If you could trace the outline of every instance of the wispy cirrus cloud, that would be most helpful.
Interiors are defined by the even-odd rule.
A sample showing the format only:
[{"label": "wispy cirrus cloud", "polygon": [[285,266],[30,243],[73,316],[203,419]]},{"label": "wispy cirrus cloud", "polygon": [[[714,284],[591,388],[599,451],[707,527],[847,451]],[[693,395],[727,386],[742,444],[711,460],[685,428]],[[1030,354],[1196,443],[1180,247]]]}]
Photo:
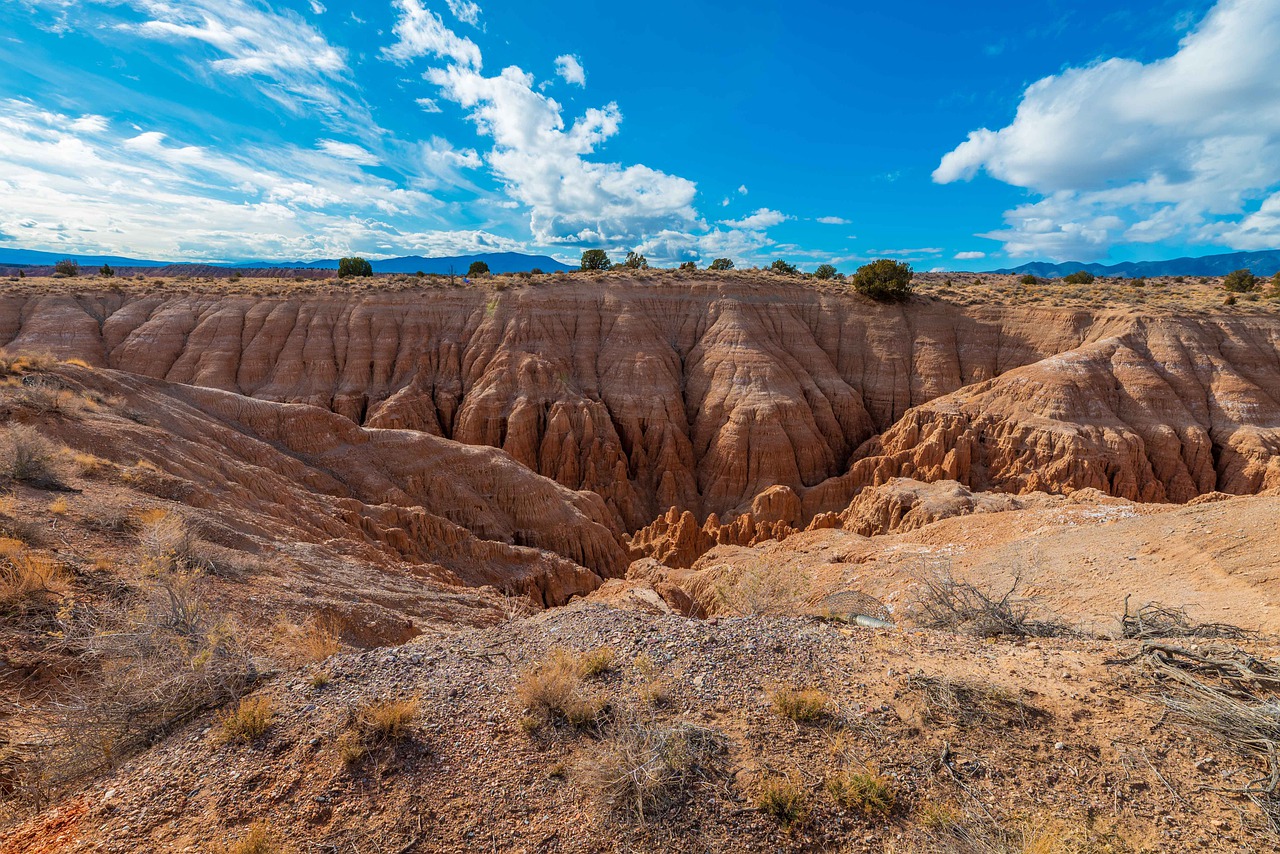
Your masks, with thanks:
[{"label": "wispy cirrus cloud", "polygon": [[[7,165],[0,177],[0,232],[17,236],[24,245],[188,260],[229,260],[248,257],[303,258],[331,257],[359,246],[389,254],[514,250],[520,242],[479,230],[450,230],[440,214],[442,206],[430,193],[369,174],[342,146],[251,148],[232,154],[174,140],[161,131],[142,131],[97,117],[67,115],[39,107],[27,100],[0,101],[0,159]],[[454,169],[477,163],[473,151],[444,155]],[[422,222],[439,222],[439,230],[421,230]],[[412,230],[396,223],[415,223]]]},{"label": "wispy cirrus cloud", "polygon": [[424,7],[420,0],[392,0],[399,14],[393,32],[397,39],[395,43],[383,49],[383,57],[402,63],[425,56],[437,56],[478,72],[482,64],[481,52],[478,46],[468,38],[459,36],[446,25],[440,15]]}]

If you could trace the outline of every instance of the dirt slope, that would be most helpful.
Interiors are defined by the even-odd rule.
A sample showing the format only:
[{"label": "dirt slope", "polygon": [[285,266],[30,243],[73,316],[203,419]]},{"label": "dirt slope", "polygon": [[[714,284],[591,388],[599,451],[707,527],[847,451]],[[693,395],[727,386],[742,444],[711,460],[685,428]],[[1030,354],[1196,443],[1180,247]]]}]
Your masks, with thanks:
[{"label": "dirt slope", "polygon": [[[324,665],[331,680],[317,689],[300,673],[263,687],[276,712],[265,734],[249,743],[219,743],[219,726],[209,718],[187,728],[70,801],[14,830],[2,854],[61,852],[203,851],[244,836],[252,822],[268,820],[277,840],[298,850],[475,851],[797,851],[806,850],[955,852],[962,832],[1012,847],[991,850],[1158,852],[1257,850],[1228,801],[1194,794],[1200,786],[1238,782],[1247,769],[1172,726],[1156,726],[1160,711],[1142,699],[1142,683],[1130,669],[1103,663],[1134,651],[1135,644],[986,643],[938,634],[854,630],[792,618],[733,619],[712,623],[618,612],[601,606],[579,605],[515,623],[417,640],[394,651],[340,657]],[[642,822],[613,809],[591,781],[621,732],[635,725],[656,732],[676,725],[697,726],[724,740],[704,779]],[[557,646],[576,651],[612,647],[615,663],[590,686],[609,701],[614,718],[586,731],[550,726],[530,731],[517,690],[527,670]],[[406,739],[344,765],[340,738],[361,704],[390,698],[420,703]],[[870,767],[883,774],[895,797],[892,813],[884,819],[838,804],[825,785],[840,774]],[[770,692],[790,685],[823,690],[832,699],[828,716],[798,724],[772,711]],[[786,829],[755,806],[763,784],[778,777],[793,780],[806,806],[806,816]],[[936,677],[979,686],[987,699],[956,716],[927,704],[923,686]],[[666,703],[655,710],[641,698],[659,680]]]}]

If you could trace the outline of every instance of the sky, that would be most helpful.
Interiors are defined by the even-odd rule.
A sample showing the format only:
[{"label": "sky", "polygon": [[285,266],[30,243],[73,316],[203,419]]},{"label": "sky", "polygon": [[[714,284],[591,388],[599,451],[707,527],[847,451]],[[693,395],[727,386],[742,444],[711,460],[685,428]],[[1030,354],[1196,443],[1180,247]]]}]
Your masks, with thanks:
[{"label": "sky", "polygon": [[585,248],[605,248],[616,261],[633,249],[660,265],[727,257],[746,267],[783,258],[807,270],[828,262],[847,272],[878,256],[904,259],[918,269],[992,269],[1033,260],[1122,262],[1280,247],[1280,0],[1113,2],[861,3],[652,0],[642,5],[579,0],[0,0],[0,245],[60,252],[199,261],[280,260],[519,251],[576,260]]}]

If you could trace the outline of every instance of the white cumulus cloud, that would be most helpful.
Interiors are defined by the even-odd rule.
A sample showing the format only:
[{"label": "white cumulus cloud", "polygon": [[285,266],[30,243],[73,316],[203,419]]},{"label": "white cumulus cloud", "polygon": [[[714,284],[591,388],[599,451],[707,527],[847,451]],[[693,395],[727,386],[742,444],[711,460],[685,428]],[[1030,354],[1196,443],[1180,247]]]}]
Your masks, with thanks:
[{"label": "white cumulus cloud", "polygon": [[845,225],[850,224],[850,221],[840,217],[834,216],[824,216],[817,218],[816,221],[821,224],[834,225]]},{"label": "white cumulus cloud", "polygon": [[778,211],[767,208],[760,208],[752,214],[740,220],[732,221],[725,221],[721,224],[737,229],[756,230],[766,229],[780,224],[793,218]]},{"label": "white cumulus cloud", "polygon": [[585,87],[585,71],[578,58],[571,55],[562,55],[555,59],[556,74],[562,78],[567,83],[581,87]]},{"label": "white cumulus cloud", "polygon": [[1249,248],[1280,243],[1280,231],[1274,213],[1280,174],[1280,8],[1276,0],[1219,0],[1207,16],[1184,36],[1175,55],[1147,63],[1115,57],[1044,78],[1026,89],[1012,124],[999,130],[979,129],[943,158],[932,176],[939,184],[972,179],[979,171],[1043,197],[1005,213],[1006,226],[984,235],[1003,241],[1008,254],[1063,258],[1102,253],[1116,242],[1153,242],[1180,239]]},{"label": "white cumulus cloud", "polygon": [[964,251],[956,254],[954,259],[963,261],[966,260],[976,260],[983,259],[987,257],[986,253],[981,251]]}]

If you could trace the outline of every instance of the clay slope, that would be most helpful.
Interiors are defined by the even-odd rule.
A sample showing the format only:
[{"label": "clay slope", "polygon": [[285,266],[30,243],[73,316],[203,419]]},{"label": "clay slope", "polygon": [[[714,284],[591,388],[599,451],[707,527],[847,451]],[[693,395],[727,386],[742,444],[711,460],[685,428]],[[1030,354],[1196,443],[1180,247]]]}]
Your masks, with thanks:
[{"label": "clay slope", "polygon": [[527,470],[499,450],[467,446],[422,433],[362,428],[333,413],[313,407],[252,400],[225,392],[172,384],[114,372],[67,367],[59,368],[60,383],[98,393],[116,402],[110,415],[56,419],[45,426],[48,433],[71,447],[126,466],[142,460],[169,480],[165,492],[189,505],[212,510],[234,531],[252,536],[320,545],[374,564],[409,566],[418,575],[449,585],[491,586],[550,605],[596,588],[603,577],[620,575],[626,563],[617,528],[598,496],[574,492]]}]

